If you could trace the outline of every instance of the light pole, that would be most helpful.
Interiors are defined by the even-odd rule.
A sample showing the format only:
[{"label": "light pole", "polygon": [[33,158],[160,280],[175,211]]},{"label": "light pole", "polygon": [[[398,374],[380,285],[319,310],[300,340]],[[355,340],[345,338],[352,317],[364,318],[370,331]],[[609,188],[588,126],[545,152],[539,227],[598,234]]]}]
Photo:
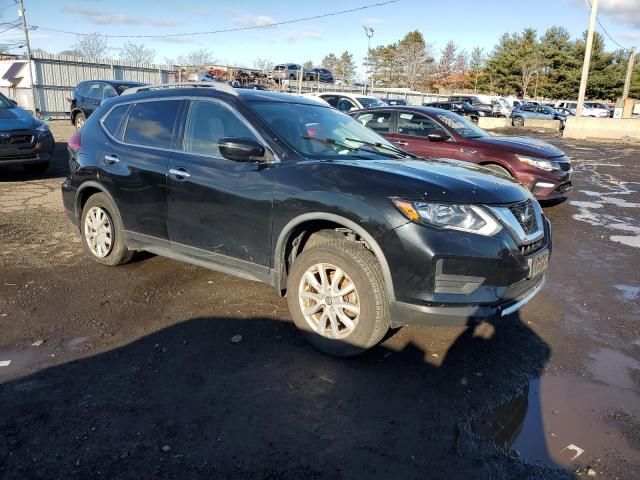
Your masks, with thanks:
[{"label": "light pole", "polygon": [[[374,29],[367,26],[362,26],[368,39],[367,61],[369,69],[371,84],[371,94],[373,95],[374,82],[373,69],[371,63],[371,39],[374,33]],[[366,92],[366,87],[365,90]]]},{"label": "light pole", "polygon": [[585,53],[582,72],[577,105],[576,110],[576,119],[580,119],[581,117],[586,90],[591,56],[594,31],[597,16],[598,0],[592,0],[591,7],[591,12],[587,36],[585,48]]},{"label": "light pole", "polygon": [[28,26],[26,18],[23,0],[19,0],[19,16],[21,17],[22,23],[25,39],[25,43],[27,50],[27,57],[29,65],[29,69],[31,80],[31,89],[34,112],[34,116],[38,117],[37,116],[36,104],[35,81],[36,81],[35,76],[33,65],[32,55],[29,38],[28,30]]}]

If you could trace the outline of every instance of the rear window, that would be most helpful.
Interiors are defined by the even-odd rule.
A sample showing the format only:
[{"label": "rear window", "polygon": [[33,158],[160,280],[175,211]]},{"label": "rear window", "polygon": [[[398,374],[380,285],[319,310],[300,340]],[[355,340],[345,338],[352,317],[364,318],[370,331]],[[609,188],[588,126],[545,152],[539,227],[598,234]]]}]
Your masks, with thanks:
[{"label": "rear window", "polygon": [[166,101],[155,101],[138,103],[133,108],[128,121],[124,138],[125,142],[130,144],[160,148],[170,148],[173,134],[173,129],[181,100],[168,100]]},{"label": "rear window", "polygon": [[118,106],[112,109],[109,113],[103,120],[103,124],[106,130],[115,138],[121,122],[129,107],[129,104]]}]

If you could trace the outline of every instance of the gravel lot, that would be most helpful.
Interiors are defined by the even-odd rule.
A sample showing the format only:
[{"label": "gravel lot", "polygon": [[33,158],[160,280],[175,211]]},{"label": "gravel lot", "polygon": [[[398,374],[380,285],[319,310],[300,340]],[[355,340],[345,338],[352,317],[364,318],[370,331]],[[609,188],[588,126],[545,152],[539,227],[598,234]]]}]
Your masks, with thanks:
[{"label": "gravel lot", "polygon": [[101,267],[83,255],[78,236],[64,215],[58,190],[66,168],[65,142],[74,130],[65,122],[51,122],[58,143],[55,163],[45,177],[28,176],[19,169],[0,168],[0,361],[12,361],[0,369],[0,478],[323,478],[570,478],[595,473],[597,478],[640,479],[640,146],[565,141],[556,135],[527,132],[558,145],[574,160],[576,190],[565,203],[544,206],[554,228],[554,252],[547,283],[541,294],[517,315],[471,329],[402,328],[372,351],[355,359],[339,360],[319,354],[301,340],[291,322],[285,304],[270,287],[150,255],[141,255],[130,265],[117,268]]}]

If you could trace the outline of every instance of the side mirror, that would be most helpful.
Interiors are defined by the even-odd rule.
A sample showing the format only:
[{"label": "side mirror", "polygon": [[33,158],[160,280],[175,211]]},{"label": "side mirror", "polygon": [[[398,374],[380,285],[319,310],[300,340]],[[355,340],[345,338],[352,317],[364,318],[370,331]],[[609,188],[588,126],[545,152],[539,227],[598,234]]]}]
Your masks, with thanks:
[{"label": "side mirror", "polygon": [[16,100],[10,99],[9,99],[11,103],[15,106],[18,106],[18,102]]},{"label": "side mirror", "polygon": [[230,160],[242,162],[250,162],[257,161],[265,155],[265,147],[253,139],[233,137],[226,137],[220,139],[218,143],[218,147],[221,155],[225,158]]},{"label": "side mirror", "polygon": [[433,142],[439,142],[448,140],[450,137],[445,132],[441,131],[436,131],[429,134],[428,135],[428,139]]}]

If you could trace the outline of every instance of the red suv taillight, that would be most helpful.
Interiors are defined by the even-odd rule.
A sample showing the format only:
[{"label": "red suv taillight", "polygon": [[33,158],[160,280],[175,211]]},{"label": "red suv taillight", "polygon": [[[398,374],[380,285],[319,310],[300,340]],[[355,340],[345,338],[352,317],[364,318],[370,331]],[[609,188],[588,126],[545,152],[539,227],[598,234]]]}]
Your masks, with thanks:
[{"label": "red suv taillight", "polygon": [[72,150],[76,153],[81,147],[81,130],[77,130],[70,138],[67,143],[68,149]]}]

